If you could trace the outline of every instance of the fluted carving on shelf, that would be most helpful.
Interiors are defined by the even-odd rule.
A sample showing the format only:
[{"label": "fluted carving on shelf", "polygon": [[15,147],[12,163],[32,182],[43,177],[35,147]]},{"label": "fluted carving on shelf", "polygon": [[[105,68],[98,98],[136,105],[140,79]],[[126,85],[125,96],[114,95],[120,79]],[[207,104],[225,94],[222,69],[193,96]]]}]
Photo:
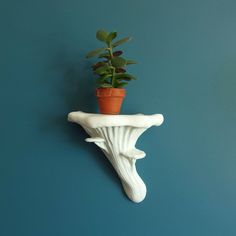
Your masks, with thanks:
[{"label": "fluted carving on shelf", "polygon": [[162,124],[163,120],[163,116],[159,114],[149,116],[140,114],[136,115],[109,115],[95,114],[80,112],[71,112],[68,116],[68,121],[80,124],[90,136],[90,138],[86,138],[86,141],[95,143],[104,153],[113,166],[121,180],[124,189],[128,197],[135,202],[140,202],[146,197],[146,187],[143,181],[138,174],[135,166],[136,160],[146,157],[146,153],[134,147],[138,139],[143,132],[153,125],[158,126]]}]

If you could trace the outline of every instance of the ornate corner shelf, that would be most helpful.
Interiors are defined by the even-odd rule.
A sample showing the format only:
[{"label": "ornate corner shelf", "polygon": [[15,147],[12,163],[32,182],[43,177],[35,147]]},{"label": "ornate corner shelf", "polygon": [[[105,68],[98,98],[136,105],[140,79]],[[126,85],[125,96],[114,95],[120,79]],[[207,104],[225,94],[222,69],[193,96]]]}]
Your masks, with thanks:
[{"label": "ornate corner shelf", "polygon": [[134,147],[138,139],[143,132],[152,126],[160,126],[164,120],[163,115],[160,114],[148,115],[139,114],[135,115],[109,115],[86,113],[79,111],[69,113],[68,117],[68,121],[81,125],[90,136],[90,138],[86,138],[85,141],[94,143],[99,146],[113,166],[121,180],[124,189],[128,197],[133,201],[137,203],[143,201],[146,195],[146,187],[143,181],[138,174],[135,166],[136,160],[146,157],[146,153]]}]

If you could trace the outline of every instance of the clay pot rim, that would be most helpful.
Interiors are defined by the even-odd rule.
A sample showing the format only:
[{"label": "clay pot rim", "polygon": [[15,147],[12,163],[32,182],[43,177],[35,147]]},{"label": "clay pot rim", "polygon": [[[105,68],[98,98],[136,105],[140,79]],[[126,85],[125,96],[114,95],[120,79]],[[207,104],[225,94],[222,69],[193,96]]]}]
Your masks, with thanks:
[{"label": "clay pot rim", "polygon": [[99,87],[95,89],[107,89],[105,90],[109,89],[114,90],[112,89],[117,90],[125,90],[125,88],[121,88],[107,87],[108,88],[103,87]]},{"label": "clay pot rim", "polygon": [[96,96],[99,97],[125,97],[126,93],[126,90],[123,88],[97,88],[96,91]]}]

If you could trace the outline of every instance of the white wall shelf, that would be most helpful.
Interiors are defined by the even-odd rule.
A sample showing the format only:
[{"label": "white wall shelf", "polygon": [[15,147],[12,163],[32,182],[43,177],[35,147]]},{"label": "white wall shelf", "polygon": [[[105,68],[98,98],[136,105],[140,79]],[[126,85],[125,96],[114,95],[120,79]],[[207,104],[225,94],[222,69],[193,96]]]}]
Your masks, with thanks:
[{"label": "white wall shelf", "polygon": [[135,165],[137,160],[145,157],[146,153],[134,147],[138,139],[143,132],[152,126],[160,126],[164,120],[163,115],[159,114],[151,115],[145,115],[141,114],[133,115],[109,115],[86,113],[80,111],[69,113],[68,117],[68,121],[77,123],[83,127],[90,137],[85,140],[88,142],[92,142],[99,146],[113,166],[121,180],[124,189],[127,195],[132,201],[137,203],[142,201],[146,195],[146,187],[143,181],[138,174]]}]

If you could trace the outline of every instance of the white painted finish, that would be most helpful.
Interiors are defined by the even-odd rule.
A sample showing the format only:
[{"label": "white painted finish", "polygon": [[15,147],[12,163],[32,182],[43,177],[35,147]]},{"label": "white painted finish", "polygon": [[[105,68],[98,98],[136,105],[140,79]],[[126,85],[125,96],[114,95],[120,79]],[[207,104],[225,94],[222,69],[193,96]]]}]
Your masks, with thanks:
[{"label": "white painted finish", "polygon": [[146,197],[146,187],[143,181],[138,174],[135,166],[136,160],[143,158],[147,155],[142,151],[135,148],[135,145],[140,135],[151,126],[160,126],[164,120],[163,115],[159,114],[151,115],[145,115],[141,114],[133,115],[109,115],[86,113],[79,111],[69,113],[68,117],[68,121],[80,124],[91,137],[86,139],[87,142],[93,142],[98,146],[99,146],[113,166],[121,180],[124,190],[130,199],[135,202],[140,202]]}]

